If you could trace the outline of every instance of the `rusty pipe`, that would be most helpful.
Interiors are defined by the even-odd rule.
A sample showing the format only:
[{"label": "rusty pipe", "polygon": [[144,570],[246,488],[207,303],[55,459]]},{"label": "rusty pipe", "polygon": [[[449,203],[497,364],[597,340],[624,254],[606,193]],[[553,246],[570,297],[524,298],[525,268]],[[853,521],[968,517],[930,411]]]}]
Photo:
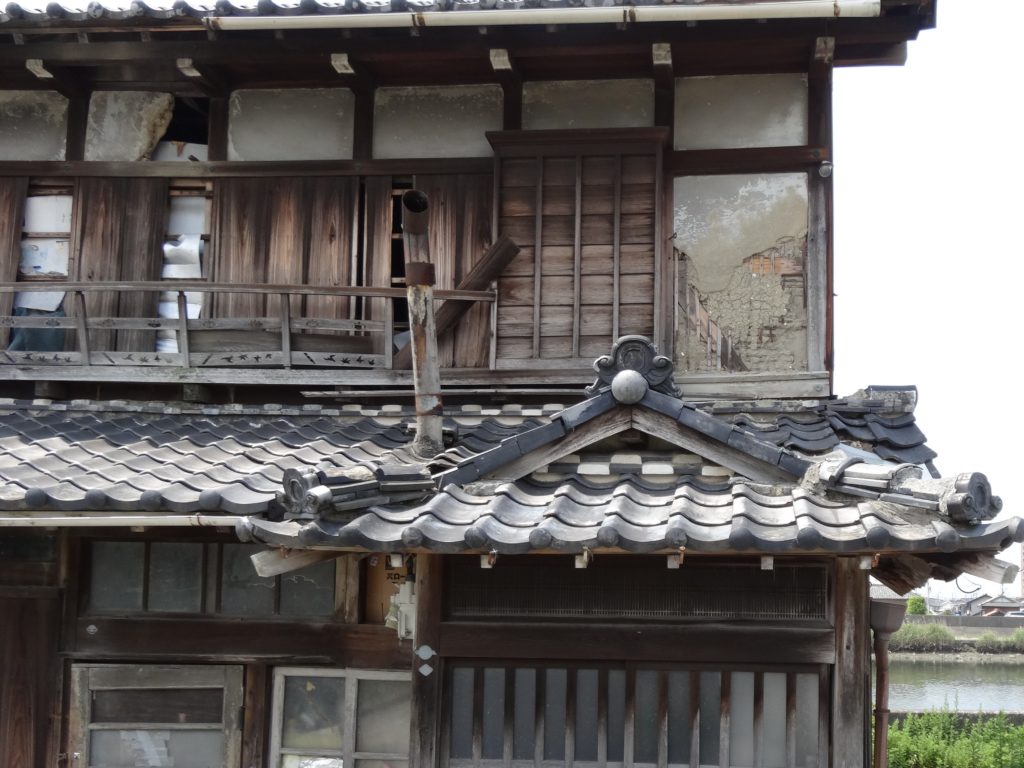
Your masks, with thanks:
[{"label": "rusty pipe", "polygon": [[442,431],[442,404],[435,321],[433,307],[434,266],[430,262],[429,237],[428,233],[429,205],[427,196],[419,190],[410,190],[402,195],[402,212],[403,246],[406,259],[405,272],[411,336],[416,415],[416,432],[411,449],[415,455],[425,459],[433,458],[443,450]]}]

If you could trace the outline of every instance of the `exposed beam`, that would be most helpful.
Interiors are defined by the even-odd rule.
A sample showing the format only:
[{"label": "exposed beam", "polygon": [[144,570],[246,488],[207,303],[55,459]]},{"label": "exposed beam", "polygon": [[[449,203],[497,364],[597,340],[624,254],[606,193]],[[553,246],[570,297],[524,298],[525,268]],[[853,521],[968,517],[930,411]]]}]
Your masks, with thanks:
[{"label": "exposed beam", "polygon": [[655,106],[654,111],[655,125],[672,126],[674,117],[674,106],[675,84],[672,46],[668,43],[654,43],[651,47],[652,64],[655,88]]},{"label": "exposed beam", "polygon": [[184,57],[176,59],[175,64],[177,70],[188,79],[204,94],[209,97],[218,97],[225,96],[230,93],[231,88],[223,79],[210,65],[199,62],[191,58]]}]

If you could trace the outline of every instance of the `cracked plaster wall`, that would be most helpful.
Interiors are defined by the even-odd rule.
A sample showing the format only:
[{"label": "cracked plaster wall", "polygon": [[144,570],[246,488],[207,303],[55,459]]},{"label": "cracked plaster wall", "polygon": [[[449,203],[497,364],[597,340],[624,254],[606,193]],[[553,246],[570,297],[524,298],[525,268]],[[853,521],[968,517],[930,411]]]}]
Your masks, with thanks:
[{"label": "cracked plaster wall", "polygon": [[[807,318],[804,277],[807,228],[807,186],[805,174],[773,174],[681,178],[675,181],[675,245],[680,263],[680,321],[677,331],[677,349],[683,353],[683,368],[693,372],[716,370],[781,371],[806,370]],[[737,359],[723,363],[719,355],[709,353],[706,329],[711,328],[712,347],[719,342],[719,334]],[[696,316],[699,320],[695,327],[690,318]]]},{"label": "cracked plaster wall", "polygon": [[66,129],[68,102],[62,95],[48,91],[0,91],[0,160],[49,161],[65,160]]}]

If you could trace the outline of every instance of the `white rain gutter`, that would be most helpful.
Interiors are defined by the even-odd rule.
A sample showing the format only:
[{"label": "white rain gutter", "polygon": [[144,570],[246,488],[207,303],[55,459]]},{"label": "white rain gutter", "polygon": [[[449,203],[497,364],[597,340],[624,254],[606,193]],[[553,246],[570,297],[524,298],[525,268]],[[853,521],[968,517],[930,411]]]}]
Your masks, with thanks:
[{"label": "white rain gutter", "polygon": [[637,23],[857,17],[877,17],[881,15],[881,0],[775,0],[768,2],[746,3],[706,3],[699,5],[667,5],[559,8],[534,8],[499,10],[363,13],[328,15],[260,16],[213,16],[204,18],[204,25],[214,30],[295,30],[351,28],[478,27],[521,25],[557,25],[603,23]]},{"label": "white rain gutter", "polygon": [[24,527],[29,528],[83,528],[110,527],[232,527],[244,516],[195,514],[189,515],[127,515],[107,514],[85,515],[55,515],[43,516],[27,515],[0,516],[0,528]]}]

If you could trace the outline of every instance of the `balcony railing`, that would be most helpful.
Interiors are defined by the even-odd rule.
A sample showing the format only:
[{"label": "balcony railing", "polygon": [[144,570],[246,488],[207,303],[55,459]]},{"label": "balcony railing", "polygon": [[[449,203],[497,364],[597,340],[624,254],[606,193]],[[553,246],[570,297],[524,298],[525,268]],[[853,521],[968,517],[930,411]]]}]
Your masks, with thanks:
[{"label": "balcony railing", "polygon": [[[4,378],[46,378],[46,369],[60,374],[55,378],[69,378],[69,368],[78,371],[72,378],[115,380],[115,368],[167,369],[159,379],[231,380],[240,369],[327,369],[350,368],[391,370],[396,330],[394,300],[407,297],[404,287],[323,287],[260,284],[230,285],[200,281],[164,280],[157,282],[80,282],[0,283],[0,306],[11,306],[16,292],[64,292],[63,314],[0,314],[0,330],[9,329],[10,338],[0,354],[0,375]],[[152,317],[102,316],[89,310],[90,304],[116,308],[120,294],[152,294]],[[216,316],[218,296],[244,294],[273,299],[252,299],[273,308],[262,316]],[[494,291],[444,290],[434,290],[436,301],[494,302]],[[302,303],[301,297],[317,297],[318,315],[332,300],[339,302],[334,317],[294,316],[294,306]],[[176,312],[157,311],[157,296],[175,296]],[[196,294],[202,295],[200,317],[189,317],[189,306],[197,306]],[[12,375],[11,368],[36,370],[34,376]],[[52,331],[48,334],[18,333],[18,329]]]}]

